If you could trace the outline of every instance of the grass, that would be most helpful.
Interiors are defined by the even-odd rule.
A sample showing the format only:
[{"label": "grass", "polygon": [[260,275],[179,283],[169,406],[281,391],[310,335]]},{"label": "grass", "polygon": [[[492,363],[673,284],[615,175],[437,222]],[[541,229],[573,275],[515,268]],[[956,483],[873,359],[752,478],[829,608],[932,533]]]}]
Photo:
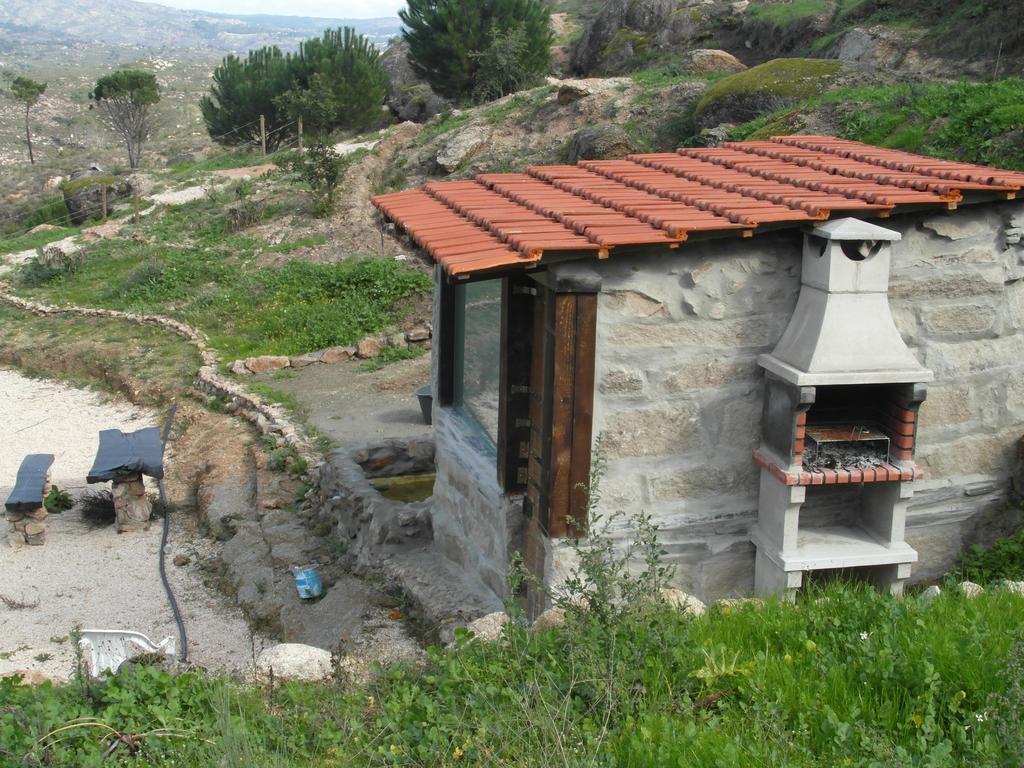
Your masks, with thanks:
[{"label": "grass", "polygon": [[1024,169],[1024,78],[1008,78],[984,83],[946,82],[835,90],[808,100],[798,107],[779,110],[739,126],[731,137],[738,139],[755,138],[794,132],[801,127],[801,116],[817,109],[836,107],[840,112],[841,136],[884,147],[895,148],[927,155],[1012,169]]},{"label": "grass", "polygon": [[[352,343],[393,323],[401,314],[397,302],[429,290],[429,277],[390,260],[358,259],[323,266],[293,260],[280,267],[259,269],[257,256],[268,247],[243,232],[227,233],[222,211],[230,195],[220,195],[167,210],[154,221],[145,221],[137,227],[144,240],[107,240],[90,245],[84,255],[85,269],[60,275],[38,287],[19,286],[24,293],[51,302],[160,313],[181,319],[205,330],[226,360],[264,354],[299,354],[315,349]],[[267,205],[267,217],[284,211],[286,203],[272,202]]]},{"label": "grass", "polygon": [[144,765],[307,766],[642,766],[824,768],[839,766],[1010,766],[1018,756],[1013,727],[1024,711],[1019,685],[1024,597],[994,592],[972,600],[953,593],[931,600],[899,600],[849,586],[832,585],[795,607],[785,604],[714,608],[695,619],[658,604],[636,604],[608,619],[587,613],[571,614],[565,628],[532,633],[511,625],[497,644],[462,641],[457,651],[432,649],[424,669],[393,665],[367,686],[292,683],[256,688],[194,671],[177,676],[139,665],[100,683],[28,688],[10,679],[0,680],[0,760],[15,755],[56,767],[98,765],[107,743],[93,728],[70,728],[56,737],[48,735],[75,717],[94,718],[120,733],[171,732],[144,738]]},{"label": "grass", "polygon": [[56,229],[43,231],[35,233],[27,233],[12,237],[0,238],[0,255],[4,255],[32,249],[36,249],[55,241],[77,234],[80,230],[76,227],[61,227]]},{"label": "grass", "polygon": [[134,402],[162,404],[190,392],[191,382],[201,361],[194,347],[187,341],[158,327],[102,318],[58,317],[41,317],[0,303],[0,363],[10,365],[29,375],[59,379],[80,387],[96,387],[125,394]]}]

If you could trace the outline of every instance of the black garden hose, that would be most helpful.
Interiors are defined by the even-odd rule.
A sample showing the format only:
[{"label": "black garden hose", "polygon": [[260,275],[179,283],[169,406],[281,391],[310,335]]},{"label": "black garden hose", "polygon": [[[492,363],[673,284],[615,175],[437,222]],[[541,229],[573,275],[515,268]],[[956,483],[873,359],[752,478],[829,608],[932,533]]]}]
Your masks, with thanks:
[{"label": "black garden hose", "polygon": [[[180,659],[183,663],[188,661],[187,634],[175,596],[167,578],[165,561],[170,522],[170,512],[167,501],[164,481],[162,477],[158,483],[160,501],[164,511],[163,520],[163,531],[160,545],[159,562],[159,573],[177,625],[180,643]],[[163,432],[161,437],[163,450],[165,450],[176,412],[177,404],[173,403]]]}]

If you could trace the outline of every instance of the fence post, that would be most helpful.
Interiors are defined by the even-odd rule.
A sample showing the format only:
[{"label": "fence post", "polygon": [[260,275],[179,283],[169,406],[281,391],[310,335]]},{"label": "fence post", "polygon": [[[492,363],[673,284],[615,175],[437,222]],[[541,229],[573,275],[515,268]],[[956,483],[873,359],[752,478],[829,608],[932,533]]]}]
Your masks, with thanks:
[{"label": "fence post", "polygon": [[260,125],[260,130],[262,154],[265,157],[267,153],[266,128],[265,121],[265,116],[261,114],[259,119]]},{"label": "fence post", "polygon": [[297,115],[297,122],[298,146],[299,153],[303,151],[303,120],[301,115]]},{"label": "fence post", "polygon": [[101,185],[101,209],[102,217],[105,221],[108,215],[108,208],[107,187],[105,183]]}]

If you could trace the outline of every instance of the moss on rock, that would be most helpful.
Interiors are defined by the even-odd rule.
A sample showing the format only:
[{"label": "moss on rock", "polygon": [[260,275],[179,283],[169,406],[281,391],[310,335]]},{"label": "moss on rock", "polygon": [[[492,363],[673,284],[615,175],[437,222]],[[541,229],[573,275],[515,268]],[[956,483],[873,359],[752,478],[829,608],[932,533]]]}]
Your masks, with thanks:
[{"label": "moss on rock", "polygon": [[736,123],[748,121],[765,114],[819,95],[829,88],[841,71],[842,65],[839,61],[820,59],[776,59],[721,79],[708,89],[696,107],[696,121],[699,128],[711,127],[723,123]]}]

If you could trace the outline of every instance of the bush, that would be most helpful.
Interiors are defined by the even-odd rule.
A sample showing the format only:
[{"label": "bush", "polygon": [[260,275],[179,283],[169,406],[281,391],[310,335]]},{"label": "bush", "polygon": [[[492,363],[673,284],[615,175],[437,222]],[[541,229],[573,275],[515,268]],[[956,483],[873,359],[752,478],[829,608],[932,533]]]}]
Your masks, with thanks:
[{"label": "bush", "polygon": [[550,69],[550,49],[554,39],[550,24],[550,10],[542,0],[410,0],[407,9],[398,12],[405,26],[403,37],[409,44],[411,66],[440,94],[455,98],[469,97],[480,86],[479,97],[496,92],[507,93],[511,88],[524,87],[541,79]]},{"label": "bush", "polygon": [[976,544],[960,556],[960,562],[954,573],[957,579],[964,579],[985,585],[1005,579],[1016,581],[1024,580],[1024,527],[1014,535],[998,539],[988,548]]},{"label": "bush", "polygon": [[44,507],[49,514],[59,514],[74,507],[74,501],[71,495],[54,484],[51,487],[44,500]]},{"label": "bush", "polygon": [[334,207],[334,195],[343,177],[344,170],[351,161],[350,157],[343,158],[330,146],[321,143],[310,147],[306,153],[296,153],[286,161],[286,167],[297,174],[310,191],[313,197],[315,215],[322,217],[330,214]]}]

